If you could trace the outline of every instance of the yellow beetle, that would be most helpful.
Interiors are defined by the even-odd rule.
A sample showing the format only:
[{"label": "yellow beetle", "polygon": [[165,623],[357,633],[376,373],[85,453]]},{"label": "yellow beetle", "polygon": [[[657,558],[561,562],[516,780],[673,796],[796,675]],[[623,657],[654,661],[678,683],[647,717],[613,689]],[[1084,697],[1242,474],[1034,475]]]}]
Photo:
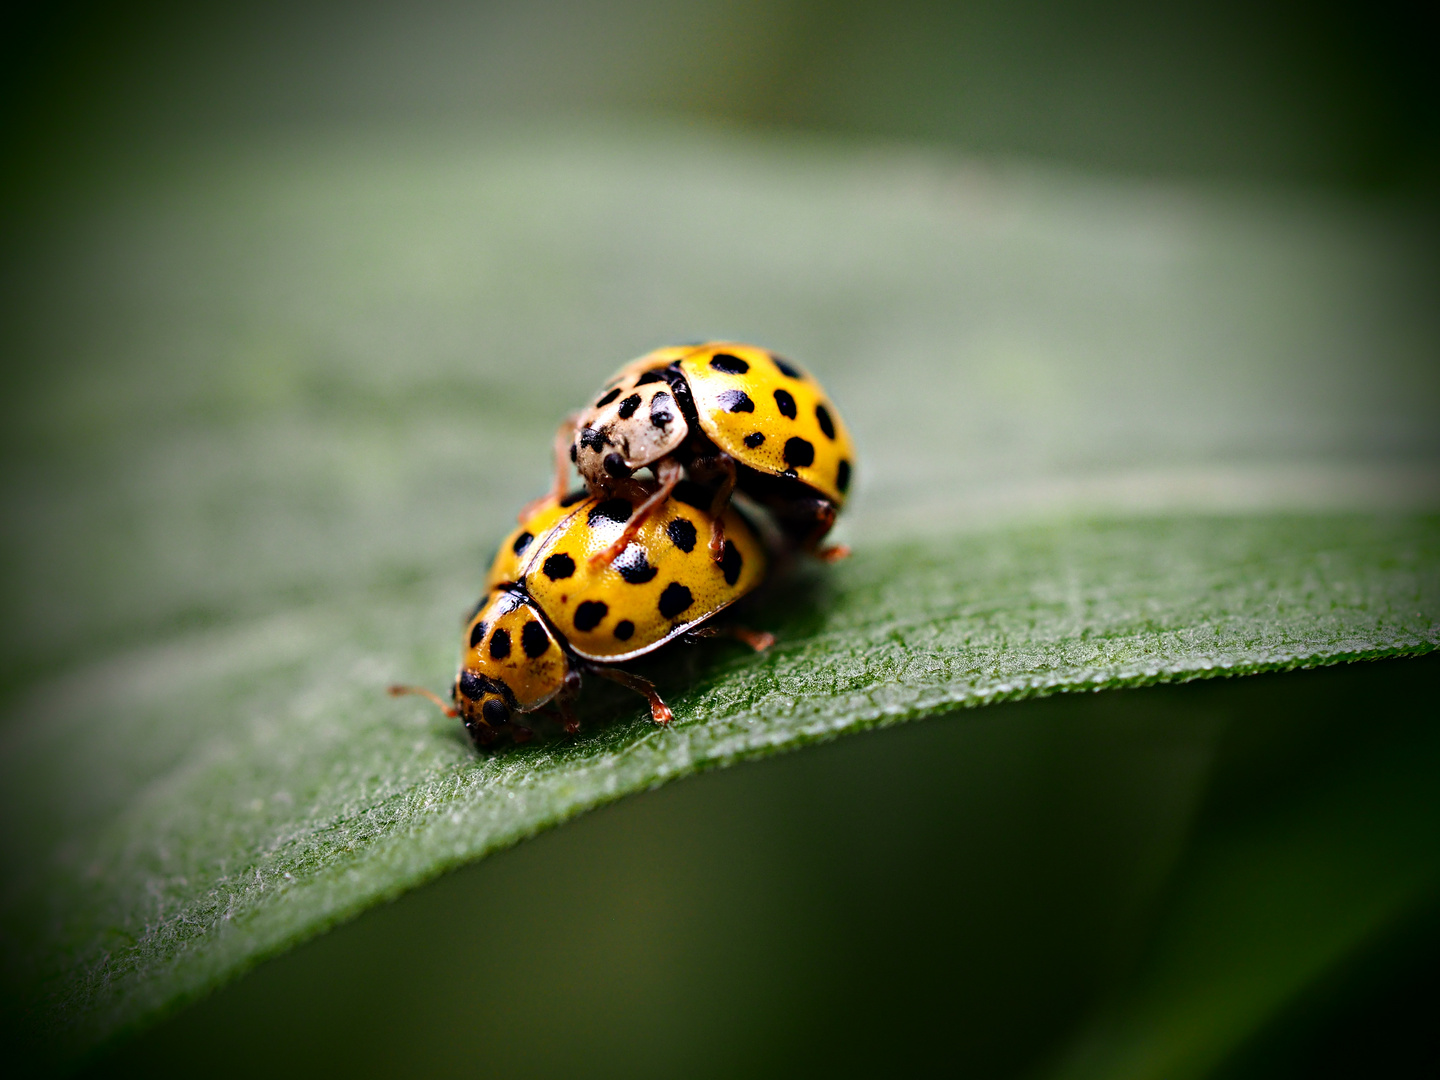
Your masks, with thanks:
[{"label": "yellow beetle", "polygon": [[[845,547],[820,547],[847,495],[855,460],[854,448],[841,417],[817,381],[793,362],[752,344],[718,342],[658,349],[626,365],[609,380],[593,405],[567,419],[556,438],[556,496],[565,489],[572,461],[594,496],[629,495],[638,505],[627,529],[595,557],[599,562],[617,557],[653,511],[674,493],[686,473],[706,489],[691,496],[708,508],[712,520],[711,555],[718,560],[723,551],[725,519],[721,514],[736,486],[770,510],[783,532],[801,547],[831,561],[849,553]],[[646,498],[632,478],[636,470],[649,467],[659,484]]]},{"label": "yellow beetle", "polygon": [[[661,502],[612,561],[594,559],[628,529],[636,504],[620,496],[602,500],[579,493],[579,497],[545,498],[500,547],[487,582],[487,593],[466,624],[463,655],[449,704],[423,688],[391,686],[391,694],[419,693],[438,703],[449,715],[461,717],[477,746],[490,746],[501,733],[523,742],[533,734],[514,717],[553,705],[571,733],[579,728],[572,704],[585,672],[605,677],[646,696],[655,723],[667,724],[673,716],[650,681],[612,666],[642,656],[683,635],[694,634],[700,624],[755,588],[765,575],[767,560],[763,545],[734,508],[724,510],[724,540],[720,560],[712,559],[703,540],[712,525],[705,511],[673,498]],[[773,636],[733,627],[729,632],[759,651],[773,643]]]}]

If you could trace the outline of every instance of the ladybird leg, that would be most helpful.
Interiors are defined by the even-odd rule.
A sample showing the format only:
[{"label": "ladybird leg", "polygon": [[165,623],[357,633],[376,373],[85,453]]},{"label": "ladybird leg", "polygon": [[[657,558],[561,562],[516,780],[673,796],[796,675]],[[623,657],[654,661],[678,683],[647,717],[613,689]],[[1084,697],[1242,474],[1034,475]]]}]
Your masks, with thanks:
[{"label": "ladybird leg", "polygon": [[566,417],[557,430],[552,445],[555,471],[553,487],[551,491],[525,504],[516,518],[521,525],[539,511],[546,501],[552,498],[559,500],[565,496],[570,474],[571,460],[570,455],[580,414],[576,412]]},{"label": "ladybird leg", "polygon": [[765,651],[775,644],[775,635],[765,631],[757,631],[741,625],[730,625],[723,628],[718,632],[740,641],[753,649],[757,653]]},{"label": "ladybird leg", "polygon": [[827,499],[817,499],[811,511],[813,524],[802,544],[803,548],[826,563],[834,563],[851,555],[851,549],[846,545],[833,545],[822,548],[819,544],[831,530],[838,512],[834,503]]},{"label": "ladybird leg", "polygon": [[555,705],[567,734],[573,735],[578,733],[580,726],[579,719],[573,707],[573,703],[581,684],[581,677],[579,672],[571,668],[566,674],[562,688],[555,698]]},{"label": "ladybird leg", "polygon": [[459,715],[458,710],[451,705],[447,705],[439,696],[429,690],[422,687],[403,685],[391,685],[388,689],[388,693],[392,696],[417,695],[427,698],[440,708],[447,717],[454,718]]},{"label": "ladybird leg", "polygon": [[671,458],[666,458],[657,464],[656,471],[660,486],[637,507],[618,538],[608,547],[590,557],[591,564],[608,564],[630,544],[648,519],[667,499],[684,474],[683,467]]},{"label": "ladybird leg", "polygon": [[710,510],[711,526],[711,534],[709,550],[713,560],[718,564],[723,557],[725,541],[722,516],[724,510],[730,500],[736,485],[737,474],[734,460],[727,454],[721,453],[713,459],[722,475],[721,483],[713,497]]},{"label": "ladybird leg", "polygon": [[650,705],[652,720],[657,724],[663,726],[668,725],[673,719],[673,713],[660,697],[653,683],[639,676],[610,667],[596,666],[593,670],[599,675],[646,697]]}]

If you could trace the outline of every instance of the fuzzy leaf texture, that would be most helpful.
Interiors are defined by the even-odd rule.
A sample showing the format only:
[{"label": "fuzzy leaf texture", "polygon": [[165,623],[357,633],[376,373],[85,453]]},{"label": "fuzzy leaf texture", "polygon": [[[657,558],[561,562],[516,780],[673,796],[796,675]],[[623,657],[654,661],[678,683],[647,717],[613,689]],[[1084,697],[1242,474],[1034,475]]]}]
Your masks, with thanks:
[{"label": "fuzzy leaf texture", "polygon": [[[1426,653],[1440,638],[1437,327],[1426,303],[1435,270],[1410,221],[1343,207],[1085,181],[919,153],[873,157],[842,147],[785,148],[731,135],[619,127],[598,132],[456,133],[382,145],[356,138],[173,160],[42,221],[8,267],[17,391],[7,398],[3,746],[5,969],[30,1025],[80,1054],[387,897],[596,806],[691,773],[873,727],[1006,699]],[[712,335],[769,343],[812,367],[843,410],[861,450],[855,497],[839,532],[856,556],[781,579],[743,614],[780,641],[762,657],[718,641],[673,648],[642,663],[677,713],[672,730],[655,730],[629,696],[593,685],[582,700],[583,735],[481,756],[433,709],[383,695],[392,680],[446,686],[458,651],[458,623],[517,507],[546,484],[549,434],[620,362],[657,344]]]}]

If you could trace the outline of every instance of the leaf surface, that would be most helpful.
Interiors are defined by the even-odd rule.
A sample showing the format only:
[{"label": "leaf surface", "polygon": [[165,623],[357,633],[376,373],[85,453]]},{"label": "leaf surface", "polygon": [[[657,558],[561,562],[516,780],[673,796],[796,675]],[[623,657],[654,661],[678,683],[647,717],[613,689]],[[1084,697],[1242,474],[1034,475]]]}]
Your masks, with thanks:
[{"label": "leaf surface", "polygon": [[[1003,699],[1426,652],[1437,644],[1436,401],[1435,324],[1422,300],[1431,269],[1405,221],[1327,207],[1081,182],[918,155],[880,158],[660,130],[521,137],[501,132],[385,146],[356,142],[187,158],[82,205],[57,209],[33,242],[11,302],[25,372],[7,409],[6,698],[0,753],[6,820],[3,909],[8,971],[35,1023],[78,1050],[147,1019],[379,900],[597,805],[685,774],[852,731]],[[760,340],[797,356],[820,374],[853,428],[863,456],[844,530],[856,557],[781,580],[745,616],[781,639],[764,657],[718,642],[669,651],[644,663],[677,713],[673,730],[655,731],[623,694],[591,687],[584,736],[477,757],[454,722],[382,694],[389,681],[448,682],[463,613],[515,508],[544,484],[550,429],[621,361],[659,342],[714,335]]]}]

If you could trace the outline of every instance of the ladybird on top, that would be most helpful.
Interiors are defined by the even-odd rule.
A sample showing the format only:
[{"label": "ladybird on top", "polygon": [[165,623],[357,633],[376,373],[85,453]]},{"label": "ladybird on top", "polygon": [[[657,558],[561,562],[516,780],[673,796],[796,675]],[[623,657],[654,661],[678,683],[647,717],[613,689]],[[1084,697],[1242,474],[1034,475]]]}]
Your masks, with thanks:
[{"label": "ladybird on top", "polygon": [[[556,475],[553,497],[566,490],[572,461],[592,494],[601,498],[624,494],[638,506],[625,531],[594,557],[599,563],[615,559],[686,475],[710,490],[710,555],[718,560],[723,553],[725,509],[736,486],[770,511],[783,533],[800,547],[830,562],[849,553],[844,546],[821,547],[847,495],[855,454],[844,422],[818,382],[792,361],[755,346],[730,341],[660,348],[622,367],[604,386],[591,405],[564,421],[556,438]],[[657,484],[648,490],[637,485],[636,471],[650,468]]]}]

